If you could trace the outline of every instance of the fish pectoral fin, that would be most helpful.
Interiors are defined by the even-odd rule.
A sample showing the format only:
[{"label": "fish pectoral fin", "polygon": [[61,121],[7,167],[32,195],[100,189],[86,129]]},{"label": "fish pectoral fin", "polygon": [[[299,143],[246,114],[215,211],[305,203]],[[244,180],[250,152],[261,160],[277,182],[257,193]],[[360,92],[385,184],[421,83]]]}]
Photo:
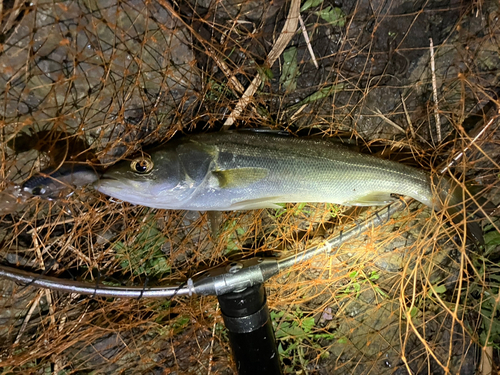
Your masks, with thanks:
[{"label": "fish pectoral fin", "polygon": [[253,199],[248,200],[240,201],[230,206],[230,210],[249,210],[266,208],[279,209],[283,208],[276,203],[284,200],[284,197],[276,197],[269,197]]},{"label": "fish pectoral fin", "polygon": [[240,188],[248,186],[265,178],[269,173],[268,169],[262,168],[235,168],[237,169],[217,170],[211,172],[216,177],[221,188]]},{"label": "fish pectoral fin", "polygon": [[385,192],[373,192],[369,194],[344,203],[345,205],[356,206],[374,206],[387,204],[392,202],[396,199],[389,194]]}]

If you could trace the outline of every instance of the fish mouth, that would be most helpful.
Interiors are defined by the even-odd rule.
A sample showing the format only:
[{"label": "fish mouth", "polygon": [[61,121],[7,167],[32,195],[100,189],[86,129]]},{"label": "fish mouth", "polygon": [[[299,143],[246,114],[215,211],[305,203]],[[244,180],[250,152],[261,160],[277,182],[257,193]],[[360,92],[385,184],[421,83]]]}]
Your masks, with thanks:
[{"label": "fish mouth", "polygon": [[122,184],[120,184],[118,179],[110,176],[104,176],[97,180],[94,184],[94,186],[97,190],[102,192],[106,194],[110,191],[116,188],[117,188],[117,182],[119,187]]},{"label": "fish mouth", "polygon": [[114,181],[118,180],[117,178],[110,176],[103,176],[99,178],[99,181],[110,180],[114,180]]}]

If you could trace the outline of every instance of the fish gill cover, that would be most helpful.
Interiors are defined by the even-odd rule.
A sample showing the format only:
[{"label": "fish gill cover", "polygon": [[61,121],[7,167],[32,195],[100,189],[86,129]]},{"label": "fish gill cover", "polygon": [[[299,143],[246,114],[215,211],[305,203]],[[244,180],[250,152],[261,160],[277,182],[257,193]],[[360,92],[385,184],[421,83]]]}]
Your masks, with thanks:
[{"label": "fish gill cover", "polygon": [[[373,209],[354,209],[328,204],[285,204],[283,208],[223,213],[220,226],[212,231],[206,213],[151,209],[113,200],[84,185],[49,200],[27,194],[18,187],[35,173],[70,162],[101,168],[132,157],[146,145],[164,142],[185,132],[218,131],[230,126],[283,128],[294,134],[350,139],[361,149],[436,173],[457,159],[444,173],[475,192],[476,207],[486,201],[498,205],[500,135],[498,121],[500,10],[496,1],[458,2],[388,2],[309,0],[180,1],[0,1],[0,148],[2,160],[0,187],[0,257],[3,264],[58,277],[121,285],[163,285],[187,278],[232,258],[270,252],[283,257],[306,249],[369,215]],[[467,220],[477,220],[482,227],[486,245],[479,249],[465,243],[460,226],[451,222],[446,212],[435,212],[413,201],[385,225],[343,245],[334,258],[323,254],[265,283],[284,369],[286,374],[403,374],[490,373],[499,366],[500,242],[498,211],[480,208]],[[128,300],[63,294],[21,285],[2,279],[0,303],[0,365],[5,373],[97,373],[234,374],[227,336],[215,297]]]}]

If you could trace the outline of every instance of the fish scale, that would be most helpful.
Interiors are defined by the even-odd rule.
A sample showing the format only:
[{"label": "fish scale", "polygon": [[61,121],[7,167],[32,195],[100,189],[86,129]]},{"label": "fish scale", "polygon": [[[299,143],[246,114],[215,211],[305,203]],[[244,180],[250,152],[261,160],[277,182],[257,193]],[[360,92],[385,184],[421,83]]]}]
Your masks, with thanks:
[{"label": "fish scale", "polygon": [[320,202],[366,206],[385,204],[392,200],[391,194],[410,196],[429,206],[434,204],[429,174],[424,171],[391,161],[356,152],[340,144],[320,139],[303,139],[271,132],[229,131],[215,133],[194,135],[170,142],[149,152],[154,168],[147,174],[140,174],[131,170],[129,162],[119,163],[106,172],[97,186],[98,190],[115,198],[150,207],[207,211],[238,210],[262,208],[277,208],[277,203]]},{"label": "fish scale", "polygon": [[[262,167],[270,171],[267,179],[261,181],[262,185],[256,185],[252,194],[255,199],[261,193],[260,189],[286,193],[292,201],[323,202],[364,205],[383,204],[388,200],[374,201],[362,200],[367,196],[381,194],[386,196],[392,193],[411,196],[430,205],[431,190],[429,177],[425,172],[397,163],[357,153],[343,146],[328,141],[300,139],[289,137],[278,136],[265,138],[258,134],[248,136],[243,143],[237,140],[232,143],[223,142],[218,145],[220,153],[219,158],[220,168],[227,169],[242,167]],[[231,162],[235,159],[224,156],[232,154],[240,155],[237,163]],[[270,138],[281,142],[263,142],[262,139],[268,140]],[[286,149],[275,145],[287,145]]]}]

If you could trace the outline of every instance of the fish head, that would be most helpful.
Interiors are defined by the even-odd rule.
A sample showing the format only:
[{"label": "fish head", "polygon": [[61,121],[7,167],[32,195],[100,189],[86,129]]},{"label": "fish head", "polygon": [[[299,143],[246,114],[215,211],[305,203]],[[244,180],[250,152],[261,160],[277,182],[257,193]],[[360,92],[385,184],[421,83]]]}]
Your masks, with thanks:
[{"label": "fish head", "polygon": [[137,157],[119,162],[106,170],[95,186],[98,191],[111,197],[135,204],[156,208],[177,208],[186,198],[193,188],[183,172],[177,154],[172,150],[156,150],[150,153],[144,153]]}]

